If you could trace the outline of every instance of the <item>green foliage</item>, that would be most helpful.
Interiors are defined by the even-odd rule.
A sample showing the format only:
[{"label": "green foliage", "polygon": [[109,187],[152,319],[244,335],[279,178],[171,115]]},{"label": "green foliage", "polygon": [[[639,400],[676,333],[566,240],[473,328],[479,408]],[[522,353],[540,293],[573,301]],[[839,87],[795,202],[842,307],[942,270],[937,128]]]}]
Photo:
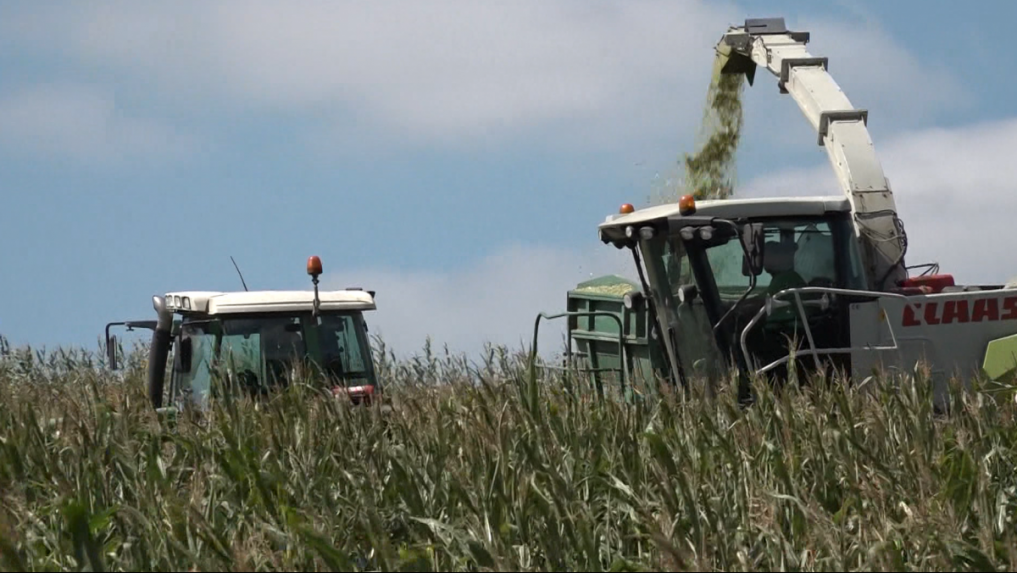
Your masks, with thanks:
[{"label": "green foliage", "polygon": [[530,370],[524,354],[493,348],[480,365],[449,355],[435,356],[428,345],[422,355],[399,361],[380,348],[378,363],[395,408],[387,416],[376,408],[354,408],[299,384],[269,400],[216,402],[207,413],[182,413],[170,427],[147,404],[140,369],[113,376],[84,354],[67,365],[34,352],[5,349],[0,360],[0,566],[4,570],[394,570],[417,571],[456,570],[1013,570],[1017,565],[1013,517],[1017,506],[1017,432],[1014,388],[998,386],[957,395],[949,418],[933,415],[927,381],[919,375],[856,389],[837,384],[787,388],[777,395],[759,386],[757,404],[742,410],[728,388],[712,401],[701,395],[626,403],[566,393],[556,373]]}]

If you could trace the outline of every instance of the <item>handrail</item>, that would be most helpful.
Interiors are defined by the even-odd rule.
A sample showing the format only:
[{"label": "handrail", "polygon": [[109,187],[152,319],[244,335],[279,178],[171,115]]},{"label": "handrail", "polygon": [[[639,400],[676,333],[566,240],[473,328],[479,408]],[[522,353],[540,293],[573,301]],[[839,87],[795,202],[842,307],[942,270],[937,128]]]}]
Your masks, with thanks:
[{"label": "handrail", "polygon": [[[845,289],[830,287],[800,287],[781,290],[770,297],[772,302],[768,300],[741,332],[740,343],[747,364],[753,364],[747,342],[748,333],[772,307],[772,303],[779,303],[781,307],[789,306],[793,303],[781,299],[786,296],[794,296],[796,310],[803,323],[810,349],[799,353],[803,355],[810,355],[814,358],[817,369],[821,368],[818,354],[841,354],[856,351],[855,347],[843,348],[817,349],[805,311],[804,306],[822,306],[829,303],[826,299],[819,301],[803,301],[800,293],[816,293],[839,294],[850,296],[866,296],[878,299],[891,298],[901,299],[909,306],[908,297],[901,294],[867,290]],[[891,324],[887,321],[887,327],[894,345],[890,347],[884,346],[867,347],[862,350],[900,350],[899,345]],[[756,375],[768,371],[790,360],[790,351],[788,355],[757,370]],[[880,312],[885,310],[880,299],[879,301]]]},{"label": "handrail", "polygon": [[[625,338],[624,324],[618,314],[608,311],[570,311],[551,315],[543,312],[539,313],[535,321],[533,340],[531,348],[531,364],[536,365],[539,326],[542,318],[549,320],[565,317],[578,316],[606,316],[612,318],[618,323],[619,329],[618,342],[621,361],[621,372],[623,391],[628,387],[628,379],[627,368],[628,360],[624,342]],[[566,350],[566,360],[570,359],[572,354],[571,344],[572,340],[571,331],[567,330],[568,336]]]},{"label": "handrail", "polygon": [[[852,347],[844,348],[812,349],[795,352],[796,355],[810,355],[814,357],[818,363],[818,355],[837,354],[849,354],[859,349]],[[782,364],[789,362],[791,358],[791,352],[789,354],[757,370],[755,374],[761,374],[773,369]],[[899,350],[899,346],[895,344],[894,346],[879,346],[864,348],[864,350],[876,351],[895,350]]]},{"label": "handrail", "polygon": [[[810,349],[815,349],[814,339],[811,332],[811,328],[808,323],[807,316],[804,309],[804,305],[800,295],[798,292],[793,292],[797,304],[797,308],[805,326],[806,335],[810,345]],[[818,356],[814,353],[813,356],[818,371],[821,367]],[[819,301],[821,307],[825,301]]]}]

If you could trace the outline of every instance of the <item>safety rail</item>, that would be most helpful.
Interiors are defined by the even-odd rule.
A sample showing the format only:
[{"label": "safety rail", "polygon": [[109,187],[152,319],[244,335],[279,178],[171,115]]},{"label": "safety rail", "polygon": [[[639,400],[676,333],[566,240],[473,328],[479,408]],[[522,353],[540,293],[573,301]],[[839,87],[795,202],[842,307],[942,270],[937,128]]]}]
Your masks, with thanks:
[{"label": "safety rail", "polygon": [[[533,339],[531,349],[531,364],[536,365],[539,326],[541,319],[552,320],[565,317],[580,316],[605,316],[614,319],[618,324],[619,328],[618,341],[621,364],[620,373],[622,380],[622,392],[628,387],[628,376],[627,371],[628,359],[624,343],[625,337],[624,325],[620,316],[616,313],[608,311],[570,311],[551,315],[543,312],[539,313],[535,321]],[[571,363],[572,351],[572,331],[567,329],[566,364]],[[605,368],[603,369],[592,369],[589,371],[607,371],[613,369]],[[598,392],[602,392],[598,383]]]},{"label": "safety rail", "polygon": [[[879,303],[880,312],[885,312],[881,299],[890,298],[902,299],[907,306],[911,304],[906,296],[901,294],[875,291],[846,289],[827,287],[800,287],[782,290],[772,295],[741,332],[740,340],[743,354],[747,364],[753,364],[747,341],[749,331],[756,326],[763,316],[772,313],[775,305],[783,309],[794,304],[780,298],[791,295],[795,298],[794,305],[798,314],[802,321],[810,349],[793,354],[813,357],[817,370],[821,368],[819,355],[846,354],[861,350],[866,351],[901,351],[890,320],[886,322],[893,346],[879,346],[817,349],[805,310],[805,306],[815,306],[824,307],[829,305],[829,299],[825,296],[820,300],[802,301],[801,293],[839,294],[855,297],[875,298]],[[756,374],[765,373],[791,360],[792,352],[785,356],[757,370]]]}]

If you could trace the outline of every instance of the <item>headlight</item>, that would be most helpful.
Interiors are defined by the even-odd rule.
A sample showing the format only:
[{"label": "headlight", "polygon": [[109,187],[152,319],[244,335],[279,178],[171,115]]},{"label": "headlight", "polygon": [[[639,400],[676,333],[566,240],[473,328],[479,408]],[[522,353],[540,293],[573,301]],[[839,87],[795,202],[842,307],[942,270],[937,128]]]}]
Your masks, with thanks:
[{"label": "headlight", "polygon": [[703,240],[708,241],[712,238],[713,232],[712,227],[702,227],[699,231],[700,236]]},{"label": "headlight", "polygon": [[634,291],[626,294],[623,298],[623,303],[627,309],[632,310],[638,307],[644,297],[643,293],[638,291]]}]

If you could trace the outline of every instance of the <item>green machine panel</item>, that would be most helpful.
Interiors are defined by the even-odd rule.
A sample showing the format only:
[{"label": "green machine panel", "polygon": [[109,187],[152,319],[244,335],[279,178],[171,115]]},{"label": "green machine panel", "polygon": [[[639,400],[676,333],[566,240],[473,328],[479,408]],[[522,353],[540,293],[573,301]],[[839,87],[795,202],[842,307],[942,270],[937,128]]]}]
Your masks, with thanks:
[{"label": "green machine panel", "polygon": [[[614,275],[609,275],[583,282],[567,293],[567,311],[572,312],[609,312],[621,319],[625,362],[623,366],[622,350],[619,346],[619,323],[610,316],[570,316],[568,326],[569,334],[575,349],[574,357],[583,371],[588,372],[593,386],[611,395],[619,391],[630,399],[634,389],[636,393],[655,393],[661,380],[667,380],[664,356],[652,332],[651,317],[639,283]],[[621,373],[623,367],[628,371],[629,387],[623,389]],[[626,305],[626,295],[629,295],[631,307]]]}]

